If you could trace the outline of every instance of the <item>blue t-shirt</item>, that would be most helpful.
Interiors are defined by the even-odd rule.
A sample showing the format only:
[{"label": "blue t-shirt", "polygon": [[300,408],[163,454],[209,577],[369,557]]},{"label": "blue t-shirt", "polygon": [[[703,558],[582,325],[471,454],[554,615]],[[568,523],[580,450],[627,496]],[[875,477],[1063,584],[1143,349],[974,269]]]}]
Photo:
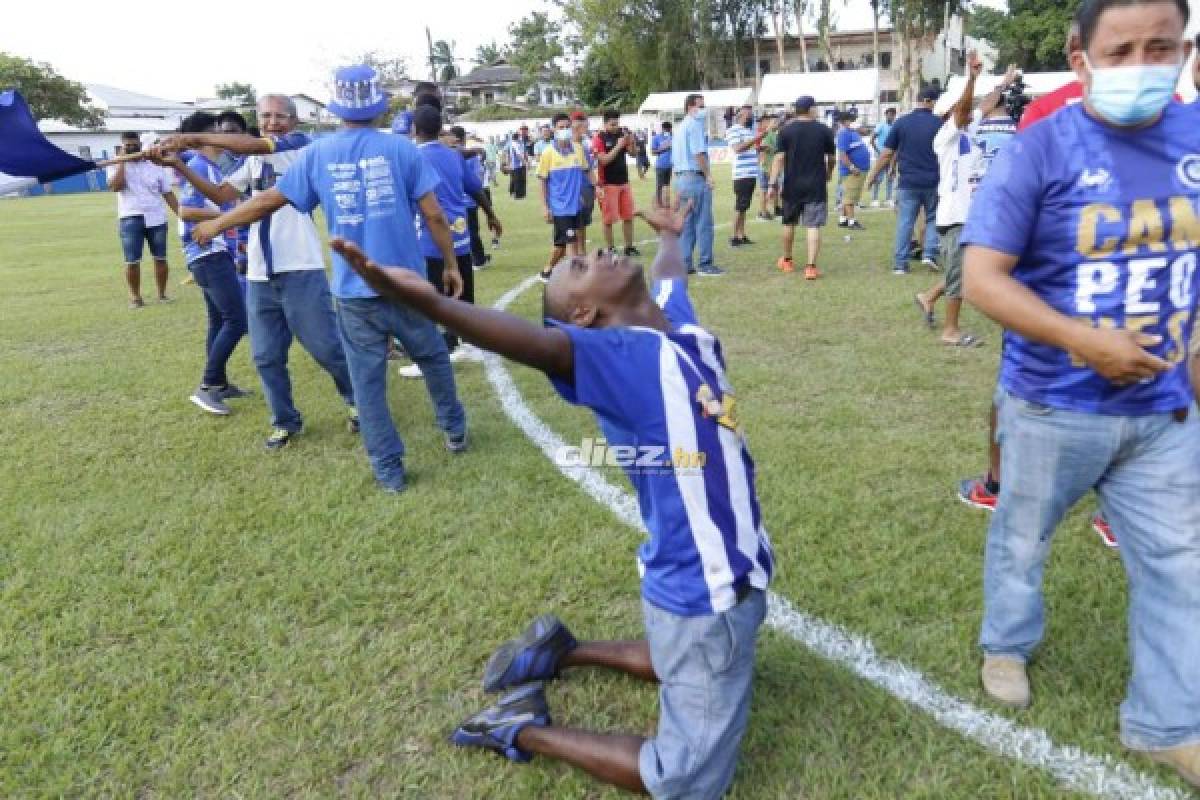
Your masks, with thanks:
[{"label": "blue t-shirt", "polygon": [[651,151],[658,150],[665,148],[663,152],[658,153],[655,157],[655,167],[658,169],[670,169],[672,165],[671,163],[672,153],[672,135],[669,131],[653,135],[651,145]]},{"label": "blue t-shirt", "polygon": [[[236,229],[213,238],[208,245],[200,246],[193,241],[192,233],[198,222],[186,222],[181,219],[179,223],[179,231],[186,263],[190,263],[205,256],[220,252],[228,252],[232,247],[236,247],[237,237]],[[227,204],[219,207],[198,191],[190,182],[185,181],[181,184],[178,202],[180,207],[226,211],[232,208],[234,204]],[[186,161],[187,166],[200,177],[216,185],[220,185],[224,179],[219,166],[198,151],[192,151]]]},{"label": "blue t-shirt", "polygon": [[1122,132],[1088,117],[1082,104],[1066,108],[1017,135],[999,151],[975,195],[961,241],[1019,256],[1012,276],[1056,310],[1094,326],[1136,329],[1162,337],[1162,343],[1147,349],[1175,366],[1150,381],[1117,387],[1061,350],[1006,331],[999,383],[1012,394],[1033,403],[1079,412],[1135,416],[1169,412],[1190,406],[1187,355],[1200,283],[1197,262],[1200,246],[1200,108],[1171,103],[1154,127]]},{"label": "blue t-shirt", "polygon": [[[437,174],[440,180],[434,192],[449,226],[456,255],[465,255],[470,253],[470,235],[466,220],[467,196],[467,169],[462,155],[437,141],[431,141],[417,145],[421,155]],[[426,227],[420,214],[416,212],[414,219],[423,256],[428,259],[443,259],[443,254]],[[473,191],[478,191],[480,187],[476,181]]]},{"label": "blue t-shirt", "polygon": [[[551,381],[566,401],[590,408],[596,414],[609,451],[625,469],[637,495],[649,539],[639,549],[639,559],[643,568],[642,593],[647,601],[676,615],[693,616],[719,613],[735,606],[737,591],[748,586],[765,590],[773,571],[773,556],[755,492],[754,465],[737,424],[735,405],[720,344],[712,334],[699,326],[686,292],[686,280],[657,282],[652,291],[674,329],[668,334],[647,328],[623,327],[592,329],[551,322],[567,332],[573,345],[573,378]],[[580,459],[594,464],[595,449]]]},{"label": "blue t-shirt", "polygon": [[[857,169],[864,172],[870,168],[871,158],[868,146],[857,131],[843,127],[836,136],[836,146],[839,151],[844,152]],[[850,174],[850,169],[839,158],[839,174],[843,176]]]},{"label": "blue t-shirt", "polygon": [[886,146],[886,142],[891,129],[894,123],[889,123],[885,121],[881,121],[874,127],[873,136],[876,146],[880,151]]},{"label": "blue t-shirt", "polygon": [[[293,206],[306,213],[321,205],[329,234],[355,242],[378,264],[411,269],[422,275],[427,275],[413,220],[421,197],[435,190],[440,178],[407,137],[382,133],[372,128],[344,128],[333,135],[320,138],[301,151],[301,157],[279,181],[276,187]],[[368,298],[377,296],[337,252],[333,254],[332,293],[339,298]]]},{"label": "blue t-shirt", "polygon": [[688,116],[680,125],[680,136],[673,139],[671,166],[675,172],[701,170],[695,156],[702,154],[707,154],[707,135],[704,121]]},{"label": "blue t-shirt", "polygon": [[[482,156],[473,155],[468,157],[464,155],[464,167],[465,171],[464,180],[465,186],[471,183],[477,183],[480,188],[474,191],[482,191],[486,174]],[[469,192],[466,199],[466,206],[468,210],[477,208],[478,204]]]},{"label": "blue t-shirt", "polygon": [[928,109],[919,108],[898,119],[892,126],[884,143],[885,148],[894,151],[898,159],[899,177],[898,187],[904,189],[936,189],[939,181],[939,166],[933,147],[933,140],[941,126],[941,120]]}]

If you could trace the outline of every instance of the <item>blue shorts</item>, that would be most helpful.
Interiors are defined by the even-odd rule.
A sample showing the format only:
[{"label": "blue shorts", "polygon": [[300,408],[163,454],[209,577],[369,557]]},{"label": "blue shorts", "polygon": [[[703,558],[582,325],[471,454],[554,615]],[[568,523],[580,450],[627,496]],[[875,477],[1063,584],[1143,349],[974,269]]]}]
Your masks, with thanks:
[{"label": "blue shorts", "polygon": [[151,227],[145,226],[144,216],[139,215],[119,218],[119,233],[124,256],[124,262],[129,265],[141,263],[144,243],[148,243],[152,258],[156,261],[165,261],[167,245],[167,223]]},{"label": "blue shorts", "polygon": [[639,758],[639,773],[651,797],[699,800],[722,798],[733,779],[740,744],[749,719],[757,632],[766,614],[766,597],[764,591],[753,590],[733,609],[717,614],[683,618],[643,601],[644,624],[653,667],[660,681],[660,713],[657,735],[643,744]]}]

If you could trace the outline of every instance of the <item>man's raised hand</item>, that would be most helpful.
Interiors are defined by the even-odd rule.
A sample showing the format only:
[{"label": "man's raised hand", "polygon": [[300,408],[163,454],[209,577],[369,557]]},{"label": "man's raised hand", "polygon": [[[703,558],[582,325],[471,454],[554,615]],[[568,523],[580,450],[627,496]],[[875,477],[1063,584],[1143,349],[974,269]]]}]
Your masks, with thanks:
[{"label": "man's raised hand", "polygon": [[650,210],[638,210],[637,215],[658,233],[667,232],[677,236],[681,233],[686,218],[694,206],[694,201],[689,199],[685,205],[682,204],[682,198],[678,198],[673,209],[661,206],[656,206]]},{"label": "man's raised hand", "polygon": [[[331,240],[331,248],[345,259],[352,269],[362,277],[364,281],[382,296],[409,304],[421,298],[429,298],[436,294],[433,284],[410,269],[382,267],[371,261],[363,251],[355,244],[339,237]],[[461,293],[461,277],[459,277],[459,290]]]}]

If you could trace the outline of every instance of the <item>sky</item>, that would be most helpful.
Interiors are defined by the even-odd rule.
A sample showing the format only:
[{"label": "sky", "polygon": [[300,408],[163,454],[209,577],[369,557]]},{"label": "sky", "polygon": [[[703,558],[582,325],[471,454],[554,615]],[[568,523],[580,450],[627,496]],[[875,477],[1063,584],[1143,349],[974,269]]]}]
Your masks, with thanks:
[{"label": "sky", "polygon": [[[424,0],[339,0],[335,2],[288,5],[247,1],[213,0],[203,3],[85,3],[78,0],[53,0],[54,19],[71,20],[63,26],[48,24],[47,7],[35,2],[6,4],[4,24],[0,26],[0,51],[47,62],[68,78],[84,83],[98,83],[173,100],[213,97],[217,83],[250,82],[259,92],[306,93],[324,101],[328,94],[329,75],[333,68],[366,51],[406,55],[411,75],[427,76],[425,26],[429,26],[434,39],[452,40],[466,70],[478,45],[495,40],[504,42],[508,25],[534,10],[552,10],[548,3],[537,0]],[[869,0],[835,3],[838,29],[869,29],[871,22]]]}]

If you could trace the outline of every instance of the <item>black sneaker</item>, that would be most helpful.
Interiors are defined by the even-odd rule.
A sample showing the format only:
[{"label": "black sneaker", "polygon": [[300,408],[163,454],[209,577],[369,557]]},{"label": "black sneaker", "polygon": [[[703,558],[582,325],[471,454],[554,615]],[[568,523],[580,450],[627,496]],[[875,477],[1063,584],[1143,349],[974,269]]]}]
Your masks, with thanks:
[{"label": "black sneaker", "polygon": [[445,446],[448,452],[455,454],[459,454],[465,452],[468,448],[468,435],[466,429],[460,435],[445,434]]},{"label": "black sneaker", "polygon": [[189,399],[196,405],[206,412],[216,415],[228,415],[232,412],[225,403],[218,390],[210,387],[200,386],[193,393]]},{"label": "black sneaker", "polygon": [[280,450],[288,445],[294,433],[282,428],[275,428],[265,442],[265,446],[268,450],[275,451]]},{"label": "black sneaker", "polygon": [[747,237],[743,236],[741,239],[741,246],[747,246],[752,245],[755,243]]},{"label": "black sneaker", "polygon": [[483,688],[485,692],[497,692],[526,683],[552,679],[558,676],[560,664],[564,656],[577,647],[578,642],[558,617],[552,614],[543,614],[535,619],[521,635],[501,645],[490,658],[484,669]]},{"label": "black sneaker", "polygon": [[845,228],[849,227],[849,221],[845,219],[840,219],[838,223],[838,227]]},{"label": "black sneaker", "polygon": [[857,219],[849,221],[846,227],[850,229],[859,230],[866,230],[866,227],[859,221]]},{"label": "black sneaker", "polygon": [[231,383],[218,390],[222,400],[241,399],[253,396],[253,392],[249,390],[243,389],[235,384]]},{"label": "black sneaker", "polygon": [[634,246],[629,246],[624,249],[624,255],[628,257],[636,257],[641,255],[640,251]]},{"label": "black sneaker", "polygon": [[503,698],[495,705],[462,722],[450,737],[450,742],[463,747],[479,747],[493,751],[515,762],[528,762],[533,758],[530,752],[519,749],[516,743],[519,732],[527,725],[550,726],[551,720],[542,685],[538,682],[521,687]]},{"label": "black sneaker", "polygon": [[739,237],[730,237],[729,243],[731,247],[739,247],[743,245],[744,241]]}]

